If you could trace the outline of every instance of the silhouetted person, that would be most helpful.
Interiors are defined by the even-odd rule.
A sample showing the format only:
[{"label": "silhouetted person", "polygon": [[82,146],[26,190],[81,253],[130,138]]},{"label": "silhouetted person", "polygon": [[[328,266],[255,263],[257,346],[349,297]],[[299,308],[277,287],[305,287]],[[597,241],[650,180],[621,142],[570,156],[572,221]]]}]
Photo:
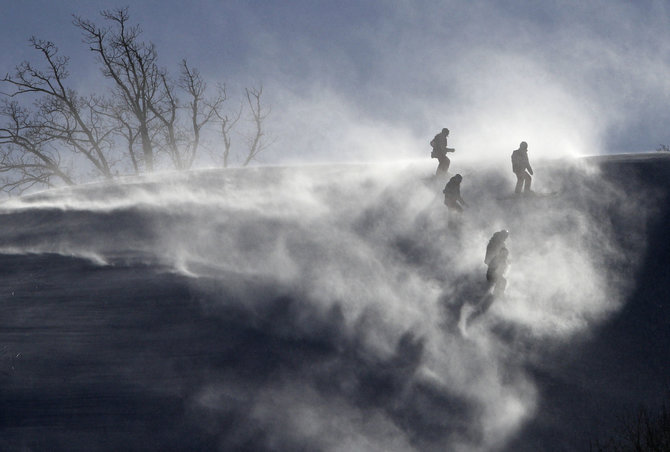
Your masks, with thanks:
[{"label": "silhouetted person", "polygon": [[507,248],[503,246],[493,258],[492,258],[488,264],[488,269],[486,274],[486,278],[491,287],[493,287],[493,295],[497,297],[503,295],[506,287],[507,281],[504,277],[504,275],[508,267],[508,252]]},{"label": "silhouetted person", "polygon": [[520,143],[519,148],[512,153],[511,157],[512,165],[512,169],[517,178],[517,183],[515,189],[515,193],[520,194],[522,190],[526,193],[531,193],[531,183],[533,171],[530,165],[528,157],[528,144],[524,141]]},{"label": "silhouetted person", "polygon": [[487,265],[486,279],[487,283],[486,292],[473,307],[470,312],[461,310],[461,319],[465,321],[465,326],[469,326],[473,322],[488,311],[496,299],[501,297],[506,289],[507,281],[504,275],[508,267],[508,251],[504,244],[509,234],[507,230],[500,230],[493,234],[487,245],[485,258],[484,260]]},{"label": "silhouetted person", "polygon": [[442,176],[447,174],[450,165],[450,161],[446,154],[449,152],[455,152],[455,149],[447,147],[447,138],[449,134],[449,129],[443,128],[441,132],[436,135],[430,143],[433,149],[430,156],[437,159],[439,163],[436,172],[436,176]]},{"label": "silhouetted person", "polygon": [[462,181],[462,176],[459,174],[455,174],[448,182],[443,190],[444,196],[444,203],[449,209],[453,209],[459,212],[463,212],[463,206],[467,206],[466,202],[462,199],[460,192],[460,185]]},{"label": "silhouetted person", "polygon": [[494,233],[487,245],[486,252],[484,261],[488,266],[492,260],[499,252],[505,245],[505,240],[509,237],[509,232],[503,229]]}]

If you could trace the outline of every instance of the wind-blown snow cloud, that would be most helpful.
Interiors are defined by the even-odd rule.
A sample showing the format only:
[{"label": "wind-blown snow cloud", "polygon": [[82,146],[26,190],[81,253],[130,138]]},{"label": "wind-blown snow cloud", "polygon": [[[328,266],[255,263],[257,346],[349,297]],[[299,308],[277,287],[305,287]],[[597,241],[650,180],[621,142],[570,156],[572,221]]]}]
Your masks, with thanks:
[{"label": "wind-blown snow cloud", "polygon": [[[622,202],[617,188],[578,168],[538,168],[548,184],[579,185],[582,190],[564,193],[562,197],[523,203],[494,197],[513,182],[496,170],[464,171],[463,195],[471,204],[458,229],[447,228],[448,216],[437,187],[426,185],[421,178],[435,169],[426,163],[407,164],[316,166],[202,172],[154,177],[113,187],[104,184],[50,192],[5,202],[4,250],[16,252],[54,252],[94,259],[100,266],[135,260],[157,263],[192,280],[191,292],[210,316],[221,316],[229,326],[234,359],[228,367],[206,376],[187,392],[193,414],[226,446],[254,444],[259,451],[270,446],[339,450],[364,445],[368,449],[401,450],[497,450],[533,416],[539,402],[532,376],[524,371],[527,362],[542,363],[544,344],[561,343],[584,334],[621,306],[626,288],[626,277],[608,272],[625,258],[634,263],[635,255],[624,255],[608,221],[618,216],[629,219],[627,231],[643,231],[644,215],[630,216],[628,209],[642,205]],[[466,317],[475,310],[485,293],[483,253],[492,232],[504,227],[510,230],[511,265],[507,295],[467,326]],[[39,223],[63,232],[57,236],[39,234]],[[250,428],[233,432],[225,427],[231,419]]]}]

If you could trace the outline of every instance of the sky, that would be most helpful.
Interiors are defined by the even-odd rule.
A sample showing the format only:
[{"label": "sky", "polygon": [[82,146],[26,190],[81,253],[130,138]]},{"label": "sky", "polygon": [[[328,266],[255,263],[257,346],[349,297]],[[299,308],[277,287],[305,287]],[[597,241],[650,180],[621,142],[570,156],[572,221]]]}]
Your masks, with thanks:
[{"label": "sky", "polygon": [[[231,94],[230,111],[237,110],[245,87],[263,86],[264,102],[272,110],[266,124],[272,143],[259,163],[399,160],[428,158],[430,140],[443,126],[451,130],[449,146],[456,148],[455,158],[464,160],[507,160],[520,141],[528,141],[531,158],[650,151],[670,142],[668,100],[670,89],[670,7],[666,1],[559,1],[527,2],[514,0],[340,1],[137,1],[129,7],[130,21],[143,27],[144,38],[157,46],[160,64],[176,75],[178,62],[185,58],[205,76],[211,87],[225,82]],[[14,2],[0,17],[0,33],[3,44],[0,67],[5,74],[23,60],[40,61],[26,43],[31,35],[54,42],[71,60],[71,86],[83,92],[97,92],[108,85],[72,22],[72,13],[103,24],[99,11],[127,6],[127,1],[33,1]]]}]

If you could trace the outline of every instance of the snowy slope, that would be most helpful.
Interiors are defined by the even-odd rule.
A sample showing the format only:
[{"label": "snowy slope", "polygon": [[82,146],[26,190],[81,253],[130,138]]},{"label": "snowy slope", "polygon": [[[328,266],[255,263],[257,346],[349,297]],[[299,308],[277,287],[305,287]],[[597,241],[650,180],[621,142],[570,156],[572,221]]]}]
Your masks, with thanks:
[{"label": "snowy slope", "polygon": [[[0,205],[0,393],[0,448],[11,450],[400,450],[571,450],[610,425],[605,417],[640,400],[653,400],[667,381],[667,314],[660,303],[668,294],[666,276],[654,263],[669,260],[660,229],[668,223],[667,200],[670,160],[655,156],[649,160],[550,162],[536,165],[537,188],[560,191],[560,196],[534,199],[509,198],[513,183],[507,168],[463,168],[462,194],[470,206],[459,220],[450,219],[441,199],[442,184],[423,180],[435,170],[430,162],[195,171],[49,191],[7,201]],[[483,255],[489,237],[500,228],[508,228],[511,259],[507,294],[466,328],[462,317],[481,300],[485,289]]]}]

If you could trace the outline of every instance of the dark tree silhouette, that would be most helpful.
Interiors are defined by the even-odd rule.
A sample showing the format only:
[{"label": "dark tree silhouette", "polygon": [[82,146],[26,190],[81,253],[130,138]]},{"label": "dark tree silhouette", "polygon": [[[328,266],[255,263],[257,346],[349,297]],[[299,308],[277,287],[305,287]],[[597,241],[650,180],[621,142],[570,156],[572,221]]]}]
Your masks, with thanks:
[{"label": "dark tree silhouette", "polygon": [[164,95],[161,91],[166,73],[157,66],[158,55],[154,45],[140,40],[142,31],[138,25],[132,26],[128,24],[129,16],[127,7],[100,13],[104,19],[113,24],[110,28],[101,28],[92,22],[75,15],[74,24],[81,29],[86,43],[90,46],[90,50],[96,54],[102,66],[103,74],[114,81],[116,98],[122,100],[120,104],[133,118],[136,123],[143,153],[144,163],[147,171],[154,171],[154,144],[150,134],[151,123],[154,118],[155,104]]},{"label": "dark tree silhouette", "polygon": [[[178,77],[174,80],[158,63],[158,54],[154,44],[143,40],[141,27],[129,23],[128,7],[100,12],[106,27],[75,15],[72,23],[83,33],[83,40],[96,57],[104,76],[112,85],[98,90],[95,95],[84,96],[67,86],[69,59],[58,54],[58,48],[51,42],[31,37],[30,44],[42,57],[44,69],[25,61],[0,81],[10,88],[1,93],[6,97],[0,109],[0,117],[5,121],[0,130],[0,158],[1,188],[8,192],[22,192],[36,185],[76,184],[76,173],[87,170],[81,159],[94,169],[86,172],[91,177],[111,180],[121,172],[137,174],[153,171],[158,163],[168,161],[176,170],[192,169],[204,145],[203,132],[216,124],[223,139],[222,165],[229,166],[233,131],[242,115],[245,103],[233,114],[224,113],[223,107],[228,98],[224,84],[211,94],[202,75],[184,59],[180,64]],[[262,88],[245,89],[246,105],[250,112],[252,127],[247,135],[248,145],[241,164],[246,166],[268,146],[264,130],[264,122],[271,110],[261,105]]]},{"label": "dark tree silhouette", "polygon": [[[621,421],[619,429],[615,432],[605,441],[598,441],[590,447],[592,452],[665,452],[670,451],[670,406],[665,402],[658,411],[654,411],[642,405],[633,416],[628,416]],[[670,396],[665,400],[670,401]]]},{"label": "dark tree silhouette", "polygon": [[[34,100],[35,112],[31,114],[12,103],[6,104],[1,113],[8,121],[8,126],[4,130],[3,143],[13,144],[35,157],[39,148],[43,152],[47,143],[54,145],[59,143],[68,147],[74,152],[84,156],[100,176],[109,179],[113,178],[110,159],[112,154],[112,142],[111,135],[115,129],[106,115],[102,114],[103,100],[97,96],[83,97],[64,84],[68,76],[68,58],[58,55],[58,49],[52,42],[37,39],[33,36],[30,40],[31,46],[40,53],[46,64],[44,69],[39,68],[28,62],[24,62],[16,67],[13,75],[8,74],[1,80],[11,87],[10,97],[26,96]],[[54,165],[60,165],[60,159],[52,159],[48,165],[50,172],[65,181],[66,170],[60,168],[56,172]],[[3,169],[9,172],[13,163],[25,162],[27,156],[7,156]],[[40,145],[25,147],[25,139]],[[19,183],[12,186],[18,189],[23,185]],[[40,161],[46,162],[44,154]],[[41,175],[36,179],[45,180]],[[24,174],[22,179],[29,175]]]},{"label": "dark tree silhouette", "polygon": [[201,141],[201,131],[207,124],[213,121],[215,117],[220,117],[220,111],[223,104],[227,99],[225,90],[219,90],[216,96],[212,97],[208,97],[206,93],[207,89],[207,85],[197,69],[189,67],[186,60],[182,60],[179,86],[188,96],[188,104],[187,109],[189,113],[191,135],[184,149],[183,159],[185,164],[184,168],[190,168],[193,164],[197,155]]},{"label": "dark tree silhouette", "polygon": [[245,88],[247,102],[250,109],[254,126],[254,131],[249,141],[249,146],[247,155],[242,166],[246,166],[271,144],[265,139],[264,122],[270,113],[270,108],[266,108],[262,106],[261,99],[264,87],[260,86],[259,88]]},{"label": "dark tree silhouette", "polygon": [[14,101],[10,102],[4,101],[0,112],[7,120],[6,125],[0,129],[0,157],[1,189],[10,193],[15,192],[20,193],[36,185],[53,186],[54,179],[58,179],[68,185],[74,185],[74,181],[68,171],[62,164],[62,159],[58,148],[52,145],[52,141],[42,133],[41,128],[33,123],[29,113]]},{"label": "dark tree silhouette", "polygon": [[[241,117],[243,109],[243,105],[241,103],[239,110],[233,115],[223,114],[218,111],[215,111],[220,128],[220,133],[223,140],[223,150],[220,157],[223,168],[228,167],[229,163],[232,141],[231,135],[233,129]],[[227,100],[227,93],[225,85],[221,85],[219,88],[219,95],[224,101]]]}]

